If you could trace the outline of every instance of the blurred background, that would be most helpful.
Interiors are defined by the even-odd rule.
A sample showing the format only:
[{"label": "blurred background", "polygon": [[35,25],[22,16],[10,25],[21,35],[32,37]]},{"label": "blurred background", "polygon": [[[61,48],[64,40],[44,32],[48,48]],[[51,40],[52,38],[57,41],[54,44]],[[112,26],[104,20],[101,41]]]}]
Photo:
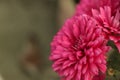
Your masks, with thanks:
[{"label": "blurred background", "polygon": [[77,2],[77,0],[0,0],[0,80],[59,80],[57,74],[52,71],[51,67],[51,63],[48,59],[50,52],[50,43],[53,37],[60,27],[64,22],[64,20],[73,15],[75,9],[75,5]]}]

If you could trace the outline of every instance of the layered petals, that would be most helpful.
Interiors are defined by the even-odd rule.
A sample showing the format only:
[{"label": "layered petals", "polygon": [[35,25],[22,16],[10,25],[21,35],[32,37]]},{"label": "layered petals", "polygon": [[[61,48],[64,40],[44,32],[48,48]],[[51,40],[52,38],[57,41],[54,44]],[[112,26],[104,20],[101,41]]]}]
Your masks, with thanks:
[{"label": "layered petals", "polygon": [[55,72],[56,72],[60,75],[62,80],[93,80],[93,79],[97,74],[98,76],[100,72],[105,73],[106,71],[106,53],[108,52],[109,48],[106,44],[107,42],[104,36],[103,34],[102,36],[102,32],[101,28],[98,28],[97,22],[92,18],[86,15],[82,15],[78,16],[74,16],[73,18],[67,20],[63,26],[56,35],[51,43],[51,49],[50,60],[54,61],[52,66]]},{"label": "layered petals", "polygon": [[116,10],[120,7],[120,0],[80,0],[80,3],[77,5],[76,10],[76,14],[78,15],[82,14],[86,14],[92,16],[92,9],[97,9],[98,11],[100,7],[102,7],[109,6],[112,10],[112,14],[114,14]]},{"label": "layered petals", "polygon": [[105,8],[100,8],[100,10],[93,9],[92,11],[93,15],[93,16],[98,22],[98,23],[103,31],[104,35],[105,35],[106,39],[111,40],[114,42],[117,47],[120,53],[120,9],[116,9],[118,10],[113,14],[112,13],[112,9],[108,6],[103,7]]}]

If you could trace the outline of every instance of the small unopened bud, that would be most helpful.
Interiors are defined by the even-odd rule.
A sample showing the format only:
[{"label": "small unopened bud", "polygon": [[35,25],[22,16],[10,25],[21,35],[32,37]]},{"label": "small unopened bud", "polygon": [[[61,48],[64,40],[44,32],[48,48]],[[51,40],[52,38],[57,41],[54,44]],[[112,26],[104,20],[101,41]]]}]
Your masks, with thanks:
[{"label": "small unopened bud", "polygon": [[115,73],[115,71],[111,68],[109,68],[108,71],[108,75],[113,76]]}]

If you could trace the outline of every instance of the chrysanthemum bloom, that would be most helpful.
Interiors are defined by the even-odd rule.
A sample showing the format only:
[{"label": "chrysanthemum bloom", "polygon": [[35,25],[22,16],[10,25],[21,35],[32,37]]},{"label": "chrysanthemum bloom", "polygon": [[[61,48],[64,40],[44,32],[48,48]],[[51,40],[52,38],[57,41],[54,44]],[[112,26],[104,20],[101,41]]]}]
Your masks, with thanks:
[{"label": "chrysanthemum bloom", "polygon": [[51,44],[51,51],[50,60],[54,61],[52,66],[54,70],[55,71],[60,75],[63,80],[92,80],[94,76],[99,75],[99,72],[105,73],[106,71],[106,55],[105,57],[107,50],[108,52],[109,47],[107,46],[106,45],[106,40],[105,40],[103,35],[101,35],[101,29],[98,28],[96,24],[96,21],[90,17],[89,17],[87,15],[83,15],[79,16],[76,16],[70,19],[68,19],[62,28],[57,34],[54,38]]},{"label": "chrysanthemum bloom", "polygon": [[79,4],[77,5],[76,9],[76,13],[77,15],[81,14],[85,14],[84,13],[91,16],[92,14],[92,9],[99,9],[100,5],[101,6],[107,5],[105,6],[110,5],[110,0],[81,0]]},{"label": "chrysanthemum bloom", "polygon": [[94,10],[96,9],[92,10],[93,14],[93,16],[98,22],[103,31],[106,38],[106,39],[111,40],[114,42],[120,52],[120,8],[118,8],[116,12],[113,14],[112,15],[112,11],[110,7],[108,6],[107,6],[103,8],[100,8],[100,10]]},{"label": "chrysanthemum bloom", "polygon": [[82,14],[86,14],[91,16],[92,14],[92,9],[97,9],[98,11],[100,7],[109,6],[112,8],[112,13],[114,13],[119,6],[120,8],[120,0],[81,0],[79,4],[77,5],[76,9],[76,13],[77,15]]}]

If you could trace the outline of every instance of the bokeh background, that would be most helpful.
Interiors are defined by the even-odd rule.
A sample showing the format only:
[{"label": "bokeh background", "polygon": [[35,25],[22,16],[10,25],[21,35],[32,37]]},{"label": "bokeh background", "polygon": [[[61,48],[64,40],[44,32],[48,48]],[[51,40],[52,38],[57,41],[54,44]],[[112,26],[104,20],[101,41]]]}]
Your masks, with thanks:
[{"label": "bokeh background", "polygon": [[63,23],[65,19],[66,19],[71,16],[74,12],[75,8],[75,0],[0,0],[0,77],[1,75],[0,80],[59,80],[57,74],[52,71],[51,67],[51,63],[48,59],[50,52],[50,46],[49,46],[54,34],[56,33]]}]

